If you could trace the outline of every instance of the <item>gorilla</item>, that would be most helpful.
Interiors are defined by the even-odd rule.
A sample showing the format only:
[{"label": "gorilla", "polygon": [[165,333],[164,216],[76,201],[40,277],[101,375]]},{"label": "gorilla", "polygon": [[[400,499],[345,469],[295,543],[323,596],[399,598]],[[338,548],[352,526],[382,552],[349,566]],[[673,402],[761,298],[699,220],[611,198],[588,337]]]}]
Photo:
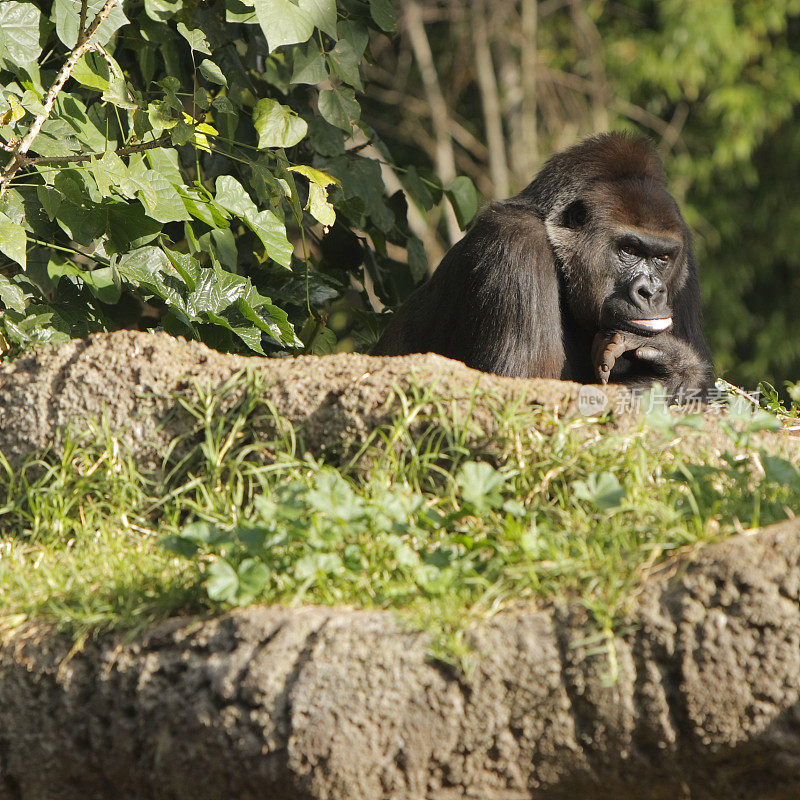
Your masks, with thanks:
[{"label": "gorilla", "polygon": [[460,360],[475,369],[507,376],[557,378],[585,383],[613,382],[641,388],[658,380],[672,396],[704,396],[713,384],[713,366],[702,328],[698,278],[690,232],[668,189],[660,160],[648,140],[619,133],[596,136],[553,156],[530,184],[515,197],[491,204],[477,219],[465,236],[448,251],[432,277],[414,292],[394,316],[373,351],[377,356],[432,352]]}]

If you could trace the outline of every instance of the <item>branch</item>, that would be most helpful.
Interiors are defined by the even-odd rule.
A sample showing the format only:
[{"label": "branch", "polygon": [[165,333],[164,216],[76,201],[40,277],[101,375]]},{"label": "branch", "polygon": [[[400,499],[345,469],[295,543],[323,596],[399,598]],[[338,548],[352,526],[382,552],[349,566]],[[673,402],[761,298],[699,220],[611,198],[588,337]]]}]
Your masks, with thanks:
[{"label": "branch", "polygon": [[488,21],[485,6],[485,0],[472,0],[472,38],[475,51],[475,64],[477,80],[480,89],[488,150],[490,171],[495,197],[506,198],[509,193],[509,179],[505,139],[502,126],[502,119],[498,89],[487,29]]},{"label": "branch", "polygon": [[[455,156],[448,123],[449,114],[446,102],[441,90],[429,41],[424,26],[421,8],[417,0],[405,0],[405,24],[429,104],[436,142],[436,166],[443,183],[447,184],[456,177]],[[452,244],[459,240],[462,234],[454,213],[449,205],[445,205],[449,239]]]},{"label": "branch", "polygon": [[591,94],[594,133],[606,131],[609,123],[608,114],[608,108],[610,93],[606,77],[603,56],[603,44],[602,39],[586,8],[580,0],[571,0],[570,5],[571,16],[577,35],[579,49],[588,62],[591,78]]},{"label": "branch", "polygon": [[[28,159],[24,159],[24,165],[60,164],[67,163],[76,163],[89,161],[94,158],[101,158],[105,153],[89,153],[85,154],[54,157],[39,157]],[[119,156],[124,156],[149,150],[165,146],[171,142],[170,136],[166,134],[158,138],[149,142],[121,147],[114,151]]]},{"label": "branch", "polygon": [[[13,156],[0,177],[0,198],[4,194],[10,181],[20,168],[27,163],[26,154],[51,113],[58,95],[80,59],[92,45],[92,40],[103,21],[109,16],[114,7],[121,0],[106,0],[106,2],[84,34],[79,30],[79,42],[68,57],[45,96],[43,104],[43,111],[36,116],[28,132],[20,141],[14,149]],[[81,5],[86,6],[86,0]]]},{"label": "branch", "polygon": [[538,92],[537,87],[538,50],[537,43],[538,13],[538,0],[522,0],[521,23],[523,40],[521,52],[521,86],[522,90],[521,113],[521,126],[524,160],[528,180],[532,176],[539,159],[537,120]]}]

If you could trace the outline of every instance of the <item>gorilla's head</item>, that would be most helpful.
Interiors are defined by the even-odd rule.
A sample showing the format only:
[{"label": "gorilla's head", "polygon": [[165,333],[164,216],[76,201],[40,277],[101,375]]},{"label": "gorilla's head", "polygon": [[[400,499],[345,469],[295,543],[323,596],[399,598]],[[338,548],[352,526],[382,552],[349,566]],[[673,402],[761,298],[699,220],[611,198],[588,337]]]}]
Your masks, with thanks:
[{"label": "gorilla's head", "polygon": [[553,157],[522,195],[533,200],[541,216],[555,254],[570,312],[576,321],[588,329],[628,330],[641,335],[656,334],[669,329],[673,322],[673,301],[685,282],[692,253],[690,236],[674,198],[669,194],[660,161],[649,141],[616,133],[590,139]]}]

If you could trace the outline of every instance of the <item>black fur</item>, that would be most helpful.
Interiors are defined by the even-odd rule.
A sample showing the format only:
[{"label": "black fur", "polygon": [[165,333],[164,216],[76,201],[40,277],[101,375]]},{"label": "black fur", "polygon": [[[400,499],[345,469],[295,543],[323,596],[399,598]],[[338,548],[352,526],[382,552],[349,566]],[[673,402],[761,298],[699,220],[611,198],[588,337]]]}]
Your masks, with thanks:
[{"label": "black fur", "polygon": [[[459,360],[476,369],[508,376],[564,378],[586,383],[598,381],[598,365],[593,360],[593,341],[621,329],[630,345],[611,371],[610,380],[636,386],[659,380],[672,391],[705,391],[712,383],[713,367],[701,325],[699,287],[690,234],[673,198],[669,195],[659,159],[647,141],[617,133],[592,138],[551,158],[533,182],[514,198],[488,206],[464,237],[446,255],[431,278],[411,295],[390,323],[373,352],[382,356],[432,351]],[[674,324],[668,332],[641,336],[636,318],[653,318],[671,316]],[[628,255],[627,236],[643,251]],[[648,348],[639,359],[636,349],[646,343]]]}]

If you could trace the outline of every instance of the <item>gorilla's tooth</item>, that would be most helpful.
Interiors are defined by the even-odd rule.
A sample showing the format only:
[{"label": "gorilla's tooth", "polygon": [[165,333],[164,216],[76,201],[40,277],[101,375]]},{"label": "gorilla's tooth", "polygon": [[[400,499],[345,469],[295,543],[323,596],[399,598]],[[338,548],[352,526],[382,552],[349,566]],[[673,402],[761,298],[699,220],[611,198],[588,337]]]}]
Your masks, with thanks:
[{"label": "gorilla's tooth", "polygon": [[651,330],[658,331],[664,330],[671,326],[672,322],[672,317],[667,318],[651,319],[643,319],[631,320],[632,323]]}]

